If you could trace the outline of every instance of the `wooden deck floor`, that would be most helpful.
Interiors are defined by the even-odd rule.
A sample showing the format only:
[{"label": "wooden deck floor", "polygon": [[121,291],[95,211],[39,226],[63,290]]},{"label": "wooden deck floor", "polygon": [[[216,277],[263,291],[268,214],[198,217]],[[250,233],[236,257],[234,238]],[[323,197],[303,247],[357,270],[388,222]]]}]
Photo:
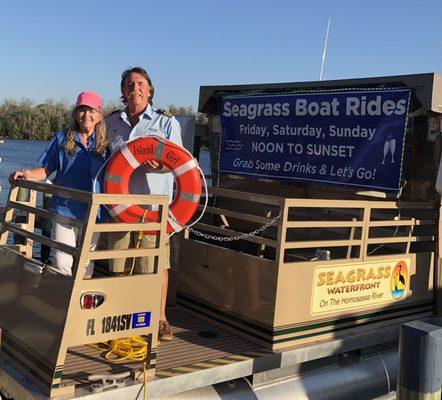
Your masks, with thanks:
[{"label": "wooden deck floor", "polygon": [[173,324],[174,338],[171,342],[162,342],[158,348],[157,370],[159,371],[187,364],[219,358],[246,352],[259,350],[259,346],[199,319],[182,311],[170,310],[168,317]]},{"label": "wooden deck floor", "polygon": [[[184,312],[180,310],[168,310],[168,318],[174,333],[174,339],[169,342],[161,342],[157,350],[156,372],[158,377],[163,377],[171,376],[170,372],[175,368],[222,358],[243,353],[258,351],[260,346],[234,335]],[[102,358],[99,351],[88,346],[79,346],[69,349],[62,377],[62,384],[74,384],[79,387],[91,383],[87,381],[87,375],[103,373],[116,373],[133,369],[141,369],[141,363],[114,364]]]}]

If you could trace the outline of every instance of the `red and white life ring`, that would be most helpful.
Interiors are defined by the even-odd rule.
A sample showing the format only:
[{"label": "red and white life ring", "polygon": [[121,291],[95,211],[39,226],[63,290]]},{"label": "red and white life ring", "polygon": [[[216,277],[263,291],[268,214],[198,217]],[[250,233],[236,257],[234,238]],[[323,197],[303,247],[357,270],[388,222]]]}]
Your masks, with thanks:
[{"label": "red and white life ring", "polygon": [[[132,173],[144,162],[151,160],[156,160],[170,169],[176,181],[176,194],[169,207],[167,233],[182,231],[182,226],[189,221],[197,209],[201,193],[201,179],[197,162],[188,151],[172,142],[156,136],[141,137],[123,144],[112,155],[107,164],[104,182],[104,192],[110,194],[129,194],[129,183]],[[132,223],[144,221],[154,222],[158,221],[158,211],[146,210],[138,205],[108,205],[109,213],[120,222]]]}]

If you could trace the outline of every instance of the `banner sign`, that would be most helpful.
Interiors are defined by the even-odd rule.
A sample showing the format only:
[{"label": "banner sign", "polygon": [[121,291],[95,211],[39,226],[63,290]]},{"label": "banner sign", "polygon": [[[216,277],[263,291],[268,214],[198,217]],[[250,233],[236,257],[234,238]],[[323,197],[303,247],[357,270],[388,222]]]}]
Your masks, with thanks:
[{"label": "banner sign", "polygon": [[224,97],[221,106],[222,137],[220,161],[220,171],[224,173],[285,180],[299,180],[362,187],[394,192],[399,190],[403,149],[410,91],[409,89],[371,90],[299,93],[280,95],[242,96]]}]

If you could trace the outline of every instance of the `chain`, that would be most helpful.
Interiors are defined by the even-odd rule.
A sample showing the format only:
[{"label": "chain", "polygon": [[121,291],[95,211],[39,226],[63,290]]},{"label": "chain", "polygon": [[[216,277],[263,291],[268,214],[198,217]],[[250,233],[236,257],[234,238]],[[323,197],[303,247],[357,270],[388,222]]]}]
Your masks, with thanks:
[{"label": "chain", "polygon": [[276,217],[272,218],[269,222],[253,231],[248,233],[243,233],[237,236],[222,237],[203,233],[197,230],[190,227],[186,227],[189,231],[197,236],[202,238],[209,239],[222,242],[227,242],[239,240],[254,236],[262,232],[278,221],[282,214],[282,210]]}]

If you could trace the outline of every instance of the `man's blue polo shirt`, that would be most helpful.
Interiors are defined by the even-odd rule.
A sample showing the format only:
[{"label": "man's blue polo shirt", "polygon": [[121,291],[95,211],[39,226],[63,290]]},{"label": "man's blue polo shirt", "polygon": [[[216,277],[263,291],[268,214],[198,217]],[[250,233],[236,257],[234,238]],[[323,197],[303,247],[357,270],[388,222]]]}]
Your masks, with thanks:
[{"label": "man's blue polo shirt", "polygon": [[[100,156],[96,156],[93,152],[95,141],[95,131],[92,135],[88,142],[88,148],[84,147],[77,132],[75,139],[77,144],[76,153],[72,155],[66,152],[64,148],[64,144],[66,140],[66,131],[60,131],[55,133],[52,139],[38,161],[47,171],[49,175],[55,172],[56,174],[54,182],[57,185],[85,191],[92,192],[93,181],[99,170],[106,160],[108,152]],[[85,219],[88,204],[81,202],[53,195],[50,209],[58,214],[81,220]],[[101,173],[95,191],[100,193],[103,183],[103,173]],[[102,209],[99,213],[99,221],[103,216]]]}]

